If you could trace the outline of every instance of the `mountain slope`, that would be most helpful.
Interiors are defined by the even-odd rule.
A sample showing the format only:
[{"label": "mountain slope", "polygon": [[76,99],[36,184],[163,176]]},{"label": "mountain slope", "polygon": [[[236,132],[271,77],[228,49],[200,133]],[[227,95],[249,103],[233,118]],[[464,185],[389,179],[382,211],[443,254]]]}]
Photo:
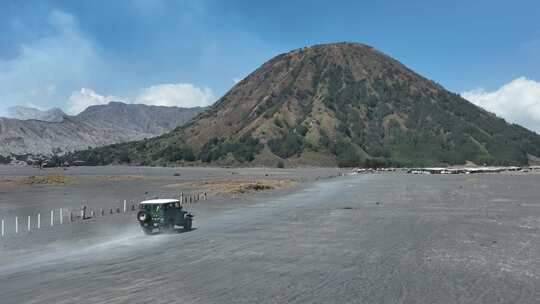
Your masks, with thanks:
[{"label": "mountain slope", "polygon": [[117,152],[130,162],[161,163],[196,160],[221,164],[246,163],[272,165],[283,162],[293,165],[340,165],[344,166],[367,165],[442,165],[462,164],[469,161],[479,164],[527,164],[528,155],[540,156],[540,136],[517,125],[512,125],[415,73],[397,61],[366,45],[351,43],[336,43],[303,48],[279,55],[267,62],[235,86],[209,109],[186,125],[166,135],[147,141],[116,146],[79,154],[83,158],[93,155],[101,163],[118,162]]},{"label": "mountain slope", "polygon": [[[166,133],[185,123],[204,110],[200,107],[190,108],[185,108],[158,106],[151,106],[140,104],[126,104],[119,102],[111,102],[106,105],[98,105],[89,107],[78,115],[76,119],[92,126],[97,129],[102,129],[116,136],[121,136],[122,141],[139,139],[152,137]],[[120,142],[116,140],[113,142]]]},{"label": "mountain slope", "polygon": [[0,155],[6,156],[12,154],[21,155],[28,154],[39,155],[50,154],[54,151],[72,151],[116,143],[143,139],[157,136],[172,130],[190,119],[202,111],[202,108],[185,108],[163,107],[127,104],[116,102],[112,102],[106,105],[92,106],[76,116],[64,116],[62,122],[51,122],[36,120],[23,120],[4,118],[0,118]]}]

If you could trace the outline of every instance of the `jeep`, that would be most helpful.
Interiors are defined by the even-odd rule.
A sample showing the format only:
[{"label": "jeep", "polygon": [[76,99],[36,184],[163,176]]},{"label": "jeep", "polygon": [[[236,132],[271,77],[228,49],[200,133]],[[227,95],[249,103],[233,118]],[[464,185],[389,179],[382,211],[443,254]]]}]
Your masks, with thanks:
[{"label": "jeep", "polygon": [[149,200],[140,202],[139,207],[139,211],[137,214],[137,219],[143,230],[147,234],[152,234],[155,232],[172,232],[180,227],[185,231],[191,230],[192,226],[193,215],[185,210],[184,212],[182,205],[179,200],[171,199],[158,199],[154,200]]}]

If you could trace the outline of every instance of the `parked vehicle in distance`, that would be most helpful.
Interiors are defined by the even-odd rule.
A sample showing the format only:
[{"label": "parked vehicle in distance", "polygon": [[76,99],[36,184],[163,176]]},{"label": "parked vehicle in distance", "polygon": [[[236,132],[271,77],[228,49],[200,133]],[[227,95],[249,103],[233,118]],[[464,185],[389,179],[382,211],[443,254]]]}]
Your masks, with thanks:
[{"label": "parked vehicle in distance", "polygon": [[183,210],[183,207],[180,201],[175,199],[156,199],[139,202],[139,210],[137,214],[137,219],[143,230],[147,234],[152,234],[155,232],[172,232],[181,229],[188,232],[192,228],[193,214]]}]

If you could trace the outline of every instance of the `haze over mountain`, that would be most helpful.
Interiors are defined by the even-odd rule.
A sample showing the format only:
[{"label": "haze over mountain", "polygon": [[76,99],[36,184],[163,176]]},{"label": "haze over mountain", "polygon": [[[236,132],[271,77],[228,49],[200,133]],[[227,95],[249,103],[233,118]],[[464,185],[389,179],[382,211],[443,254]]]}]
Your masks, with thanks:
[{"label": "haze over mountain", "polygon": [[186,125],[155,139],[85,151],[71,155],[96,164],[107,164],[112,162],[157,163],[196,161],[221,164],[305,165],[378,166],[446,165],[463,164],[469,161],[478,164],[527,164],[529,158],[540,156],[540,136],[518,125],[510,124],[414,72],[399,62],[369,46],[355,43],[336,43],[302,48],[274,57],[236,85],[210,108]]},{"label": "haze over mountain", "polygon": [[[26,108],[18,108],[13,110],[17,117],[26,117],[26,120],[10,118],[0,118],[0,155],[7,156],[11,154],[22,155],[29,154],[40,155],[77,150],[152,137],[168,132],[187,121],[202,111],[204,108],[185,108],[141,105],[142,104],[126,104],[118,102],[110,102],[109,104],[92,106],[75,116],[68,116],[58,109],[54,109],[46,112],[36,111]],[[62,120],[58,117],[62,112]]]},{"label": "haze over mountain", "polygon": [[50,122],[61,122],[66,115],[61,109],[57,108],[53,108],[45,111],[37,109],[32,107],[18,106],[14,106],[7,109],[9,119],[10,118],[24,120],[38,120]]}]

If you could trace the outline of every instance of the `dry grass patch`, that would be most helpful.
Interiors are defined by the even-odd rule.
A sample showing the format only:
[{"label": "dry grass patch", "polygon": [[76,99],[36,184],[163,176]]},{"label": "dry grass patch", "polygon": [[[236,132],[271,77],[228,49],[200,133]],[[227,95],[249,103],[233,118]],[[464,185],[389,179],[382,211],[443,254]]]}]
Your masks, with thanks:
[{"label": "dry grass patch", "polygon": [[77,184],[73,177],[57,175],[52,175],[50,176],[32,176],[20,178],[13,180],[4,180],[0,182],[0,185],[5,186],[41,186],[45,185],[56,186],[67,186]]},{"label": "dry grass patch", "polygon": [[144,177],[140,175],[121,175],[117,176],[97,176],[98,181],[99,180],[106,181],[125,181],[140,180],[144,179]]},{"label": "dry grass patch", "polygon": [[204,181],[196,181],[184,182],[165,186],[168,187],[176,187],[186,189],[190,189],[194,191],[206,192],[210,195],[218,196],[223,195],[234,195],[268,190],[289,188],[295,186],[298,182],[291,180],[255,180],[251,181],[245,180],[228,180],[224,181],[216,180],[208,180]]}]

